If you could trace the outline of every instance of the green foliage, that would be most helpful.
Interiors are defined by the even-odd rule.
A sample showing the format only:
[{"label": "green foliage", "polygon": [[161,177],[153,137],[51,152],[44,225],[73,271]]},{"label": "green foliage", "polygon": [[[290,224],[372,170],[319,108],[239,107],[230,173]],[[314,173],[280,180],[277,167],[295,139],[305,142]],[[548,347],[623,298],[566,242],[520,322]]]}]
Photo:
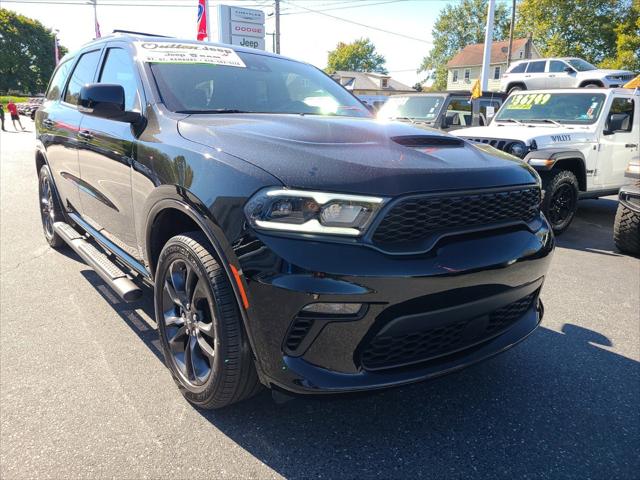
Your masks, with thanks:
[{"label": "green foliage", "polygon": [[522,0],[517,9],[516,33],[519,37],[532,32],[534,42],[543,56],[576,56],[597,64],[608,58],[616,57],[616,28],[629,15],[631,4],[629,0]]},{"label": "green foliage", "polygon": [[337,44],[336,48],[328,53],[327,67],[325,69],[328,73],[332,73],[338,70],[364,72],[373,72],[385,74],[387,73],[385,66],[386,61],[384,57],[376,52],[375,47],[369,39],[362,38],[351,43],[347,43],[341,42]]},{"label": "green foliage", "polygon": [[[419,68],[418,72],[430,72],[428,78],[434,79],[433,90],[446,90],[447,80],[447,62],[458,52],[467,45],[484,42],[487,17],[488,0],[461,0],[442,9],[432,30],[433,46],[431,50],[423,60]],[[495,7],[493,41],[499,41],[508,37],[510,18],[510,10],[504,3],[497,3]]]},{"label": "green foliage", "polygon": [[[26,93],[39,93],[44,92],[55,66],[54,55],[54,37],[50,29],[45,28],[40,22],[18,14],[9,10],[0,8],[0,91],[15,90]],[[61,47],[60,56],[67,50]]]},{"label": "green foliage", "polygon": [[616,54],[604,60],[601,65],[604,68],[626,69],[640,73],[640,0],[633,0],[632,6],[617,27],[615,27],[616,39]]},{"label": "green foliage", "polygon": [[15,104],[28,102],[29,98],[30,97],[23,97],[17,96],[8,95],[4,96],[0,96],[0,104],[5,105],[6,105],[11,101]]}]

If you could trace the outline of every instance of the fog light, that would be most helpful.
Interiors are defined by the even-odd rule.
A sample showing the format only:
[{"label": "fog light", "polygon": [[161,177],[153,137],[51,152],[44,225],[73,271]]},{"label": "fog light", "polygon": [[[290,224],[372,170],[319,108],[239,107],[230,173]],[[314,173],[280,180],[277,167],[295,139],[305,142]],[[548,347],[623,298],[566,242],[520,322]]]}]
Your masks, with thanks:
[{"label": "fog light", "polygon": [[361,309],[363,304],[357,303],[313,303],[303,307],[302,311],[308,313],[317,313],[331,315],[356,315]]}]

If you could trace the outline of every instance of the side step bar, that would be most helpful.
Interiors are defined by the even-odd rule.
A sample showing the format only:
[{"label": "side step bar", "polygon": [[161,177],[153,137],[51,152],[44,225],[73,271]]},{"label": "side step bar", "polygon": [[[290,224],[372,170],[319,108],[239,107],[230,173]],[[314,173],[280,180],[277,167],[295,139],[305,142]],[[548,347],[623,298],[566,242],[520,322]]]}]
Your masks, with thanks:
[{"label": "side step bar", "polygon": [[115,264],[102,252],[93,245],[85,240],[72,226],[64,222],[55,222],[53,226],[56,233],[108,284],[110,288],[122,298],[125,302],[132,302],[138,300],[142,295],[142,290]]}]

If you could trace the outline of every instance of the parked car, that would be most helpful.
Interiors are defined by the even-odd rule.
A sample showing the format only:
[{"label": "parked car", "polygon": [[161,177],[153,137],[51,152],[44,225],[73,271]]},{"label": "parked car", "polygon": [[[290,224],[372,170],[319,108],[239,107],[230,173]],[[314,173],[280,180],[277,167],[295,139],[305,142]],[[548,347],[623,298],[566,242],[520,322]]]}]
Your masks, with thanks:
[{"label": "parked car", "polygon": [[40,208],[45,238],[54,249],[69,244],[125,302],[141,297],[140,281],[152,286],[159,337],[167,366],[186,399],[203,408],[218,408],[251,396],[262,384],[278,391],[311,394],[363,391],[420,381],[457,370],[510,348],[535,330],[543,315],[539,296],[554,247],[554,237],[540,209],[540,180],[534,169],[511,157],[489,155],[470,143],[436,131],[427,132],[408,124],[378,122],[348,91],[313,66],[254,49],[132,34],[115,34],[92,42],[62,60],[50,83],[45,102],[36,115],[37,145],[35,164],[39,177]]},{"label": "parked car", "polygon": [[614,223],[614,242],[620,251],[636,256],[640,256],[640,155],[636,155],[630,162],[627,168],[625,175],[633,181],[634,183],[621,188],[618,195],[619,201]]},{"label": "parked car", "polygon": [[456,131],[455,135],[479,143],[487,144],[523,159],[540,173],[544,194],[543,210],[556,234],[561,233],[568,228],[578,208],[578,198],[597,198],[603,196],[617,194],[620,187],[630,182],[624,173],[629,161],[638,155],[640,140],[640,92],[629,89],[596,89],[582,90],[568,89],[564,90],[543,90],[514,93],[506,100],[490,126],[473,128]]},{"label": "parked car", "polygon": [[518,90],[531,90],[563,88],[579,88],[583,87],[592,88],[600,87],[613,88],[620,87],[635,77],[634,72],[621,70],[600,69],[580,58],[565,57],[567,58],[555,58],[524,60],[513,63],[501,79],[501,91],[511,93]]},{"label": "parked car", "polygon": [[380,110],[377,115],[377,119],[406,121],[418,125],[422,125],[443,130],[450,131],[466,127],[488,125],[494,113],[498,111],[505,97],[504,94],[488,93],[472,101],[470,92],[443,92],[441,93],[421,93],[392,96]]}]

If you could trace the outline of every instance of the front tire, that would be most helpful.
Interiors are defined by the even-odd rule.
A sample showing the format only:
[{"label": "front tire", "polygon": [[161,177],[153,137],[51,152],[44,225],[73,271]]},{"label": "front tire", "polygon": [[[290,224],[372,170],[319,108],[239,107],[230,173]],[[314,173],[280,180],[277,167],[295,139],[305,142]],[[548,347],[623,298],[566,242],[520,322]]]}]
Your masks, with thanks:
[{"label": "front tire", "polygon": [[623,204],[619,203],[617,209],[614,226],[614,241],[618,249],[623,252],[640,257],[640,213],[635,212],[627,207]]},{"label": "front tire", "polygon": [[550,172],[543,172],[542,177],[542,186],[545,193],[542,209],[555,234],[558,235],[565,231],[571,223],[577,210],[577,204],[579,192],[579,187],[578,182],[575,176],[571,171],[563,170],[553,170]]},{"label": "front tire", "polygon": [[39,203],[42,225],[45,238],[52,248],[58,249],[65,245],[64,240],[54,231],[53,224],[58,221],[64,221],[62,212],[50,171],[47,165],[43,165],[40,170],[39,175]]},{"label": "front tire", "polygon": [[155,313],[166,364],[179,388],[188,401],[199,407],[208,409],[221,408],[254,395],[260,387],[250,347],[244,331],[237,301],[229,279],[217,260],[213,249],[205,236],[199,232],[190,232],[170,239],[163,248],[159,258],[155,279]]}]

